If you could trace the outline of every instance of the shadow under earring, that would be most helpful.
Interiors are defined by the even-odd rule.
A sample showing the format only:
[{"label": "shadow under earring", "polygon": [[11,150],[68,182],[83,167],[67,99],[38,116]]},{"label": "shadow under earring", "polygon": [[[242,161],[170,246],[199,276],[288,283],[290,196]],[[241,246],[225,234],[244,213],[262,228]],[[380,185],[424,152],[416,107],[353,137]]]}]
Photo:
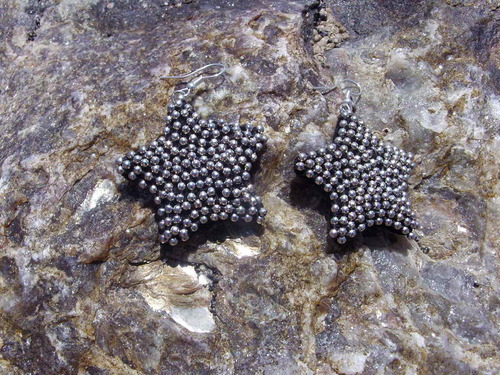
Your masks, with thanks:
[{"label": "shadow under earring", "polygon": [[[188,241],[191,232],[197,231],[200,225],[213,221],[225,220],[250,222],[254,220],[259,223],[263,223],[266,212],[262,205],[261,198],[255,195],[253,187],[250,183],[250,170],[258,158],[258,153],[263,150],[266,140],[262,126],[255,126],[227,123],[222,120],[202,119],[187,100],[193,89],[205,79],[220,76],[226,70],[223,64],[210,64],[191,73],[180,76],[166,76],[161,78],[186,78],[192,76],[198,76],[181,89],[174,91],[169,105],[163,135],[148,145],[129,152],[123,157],[117,158],[117,171],[125,177],[153,195],[158,208],[157,212],[160,242],[176,246],[180,241]],[[219,68],[217,73],[206,75],[202,74],[206,69]]]},{"label": "shadow under earring", "polygon": [[294,165],[297,172],[312,180],[326,192],[330,194],[332,216],[330,220],[331,228],[328,234],[340,244],[345,244],[348,238],[352,238],[372,226],[387,226],[411,239],[419,240],[414,231],[419,225],[411,208],[407,193],[409,176],[414,165],[412,161],[413,155],[383,142],[365,126],[364,122],[355,115],[355,101],[359,100],[361,92],[359,85],[351,80],[346,80],[343,88],[346,94],[345,100],[340,105],[338,111],[339,115],[333,143],[316,151],[299,154]]}]

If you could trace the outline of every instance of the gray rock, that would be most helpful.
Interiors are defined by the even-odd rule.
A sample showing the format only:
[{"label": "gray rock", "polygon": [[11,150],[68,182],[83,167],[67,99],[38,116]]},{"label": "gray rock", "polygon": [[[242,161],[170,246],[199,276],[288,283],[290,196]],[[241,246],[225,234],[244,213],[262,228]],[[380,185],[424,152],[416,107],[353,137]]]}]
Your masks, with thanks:
[{"label": "gray rock", "polygon": [[[261,1],[193,0],[176,9],[159,0],[123,1],[85,0],[37,1],[3,1],[0,6],[0,370],[1,374],[494,374],[500,372],[499,327],[500,315],[497,223],[499,219],[498,154],[499,95],[498,6],[492,1],[467,0],[395,2],[284,0]],[[209,82],[198,89],[194,102],[199,114],[264,125],[270,142],[253,179],[269,213],[263,226],[218,224],[201,229],[192,240],[173,249],[159,245],[151,202],[115,173],[114,158],[160,135],[167,102],[176,82],[160,80],[161,75],[187,72],[210,62],[222,62],[230,66],[223,82]],[[342,247],[327,241],[329,207],[327,197],[293,172],[295,154],[328,144],[335,127],[336,106],[343,95],[337,90],[324,97],[312,87],[338,84],[347,77],[357,80],[364,89],[357,111],[384,140],[415,154],[417,163],[411,181],[411,198],[425,237],[417,244],[385,230],[369,231]]]}]

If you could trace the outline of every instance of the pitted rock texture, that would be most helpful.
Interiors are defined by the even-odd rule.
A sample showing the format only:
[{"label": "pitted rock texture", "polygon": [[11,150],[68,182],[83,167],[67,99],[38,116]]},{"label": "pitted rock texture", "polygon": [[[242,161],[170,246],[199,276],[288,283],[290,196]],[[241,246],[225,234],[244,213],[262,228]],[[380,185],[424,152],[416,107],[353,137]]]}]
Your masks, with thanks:
[{"label": "pitted rock texture", "polygon": [[[499,203],[499,60],[498,5],[491,0],[424,0],[409,2],[348,0],[194,1],[173,8],[158,0],[124,1],[84,0],[0,1],[0,373],[7,374],[495,374],[500,372],[498,236]],[[235,123],[264,124],[269,141],[252,180],[268,211],[263,227],[216,224],[199,230],[191,240],[172,249],[158,243],[152,201],[115,174],[114,158],[161,135],[166,107],[176,82],[160,80],[160,75],[185,73],[213,61],[229,65],[224,82],[199,86],[193,105],[203,117],[214,115]],[[364,88],[358,112],[382,140],[415,155],[417,164],[409,181],[409,195],[424,235],[420,245],[386,230],[366,231],[346,247],[328,241],[329,198],[294,173],[293,163],[297,153],[319,149],[332,141],[340,91],[322,97],[313,86],[339,84],[344,78],[356,79]]]}]

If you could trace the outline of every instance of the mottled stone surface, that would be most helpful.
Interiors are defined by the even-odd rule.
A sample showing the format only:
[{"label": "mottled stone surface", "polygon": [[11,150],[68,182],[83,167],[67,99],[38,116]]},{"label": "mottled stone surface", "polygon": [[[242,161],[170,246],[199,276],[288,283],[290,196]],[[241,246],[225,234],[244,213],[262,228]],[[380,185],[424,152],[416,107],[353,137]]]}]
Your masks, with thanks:
[{"label": "mottled stone surface", "polygon": [[[498,235],[499,205],[499,56],[498,5],[491,0],[401,1],[330,0],[320,4],[311,0],[197,0],[173,10],[159,0],[0,0],[0,373],[9,374],[496,374],[500,372]],[[269,143],[255,176],[255,184],[269,213],[264,227],[221,223],[199,231],[193,240],[174,249],[159,246],[151,202],[115,173],[114,157],[155,138],[162,132],[162,119],[174,82],[159,80],[160,75],[181,73],[211,62],[223,62],[230,67],[222,84],[201,86],[195,104],[201,114],[265,125]],[[348,76],[358,81],[364,89],[358,112],[383,139],[417,155],[410,193],[425,236],[420,245],[384,230],[369,232],[344,248],[327,241],[328,198],[293,172],[295,154],[325,145],[333,132],[338,91],[324,98],[311,87],[340,81]]]}]

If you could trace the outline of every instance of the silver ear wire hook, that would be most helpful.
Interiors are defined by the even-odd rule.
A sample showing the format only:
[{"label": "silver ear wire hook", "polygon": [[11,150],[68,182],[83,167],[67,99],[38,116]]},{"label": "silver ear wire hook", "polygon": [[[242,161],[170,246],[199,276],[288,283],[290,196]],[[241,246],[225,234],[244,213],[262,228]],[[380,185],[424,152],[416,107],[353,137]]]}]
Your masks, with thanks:
[{"label": "silver ear wire hook", "polygon": [[340,85],[336,86],[318,86],[312,87],[322,93],[320,94],[326,95],[335,90],[339,89],[343,91],[345,95],[344,99],[340,105],[340,109],[348,110],[353,111],[361,96],[361,87],[358,83],[353,80],[349,79],[344,79]]},{"label": "silver ear wire hook", "polygon": [[313,89],[319,91],[323,95],[327,95],[331,92],[338,88],[338,86],[314,86]]},{"label": "silver ear wire hook", "polygon": [[362,92],[361,88],[359,84],[353,80],[349,79],[345,79],[341,84],[340,87],[341,89],[345,94],[346,95],[345,99],[350,101],[354,103],[352,104],[357,104],[361,96],[361,92]]},{"label": "silver ear wire hook", "polygon": [[[190,94],[191,94],[192,90],[197,87],[200,83],[206,79],[210,78],[214,78],[219,76],[223,74],[226,70],[226,66],[221,63],[213,63],[204,66],[191,72],[182,75],[172,76],[161,76],[160,79],[181,79],[186,78],[200,74],[199,76],[185,84],[187,85],[180,89],[175,90],[172,94],[172,99],[180,98],[184,98]],[[213,67],[217,67],[218,71],[217,72],[205,75],[201,73]]]}]

